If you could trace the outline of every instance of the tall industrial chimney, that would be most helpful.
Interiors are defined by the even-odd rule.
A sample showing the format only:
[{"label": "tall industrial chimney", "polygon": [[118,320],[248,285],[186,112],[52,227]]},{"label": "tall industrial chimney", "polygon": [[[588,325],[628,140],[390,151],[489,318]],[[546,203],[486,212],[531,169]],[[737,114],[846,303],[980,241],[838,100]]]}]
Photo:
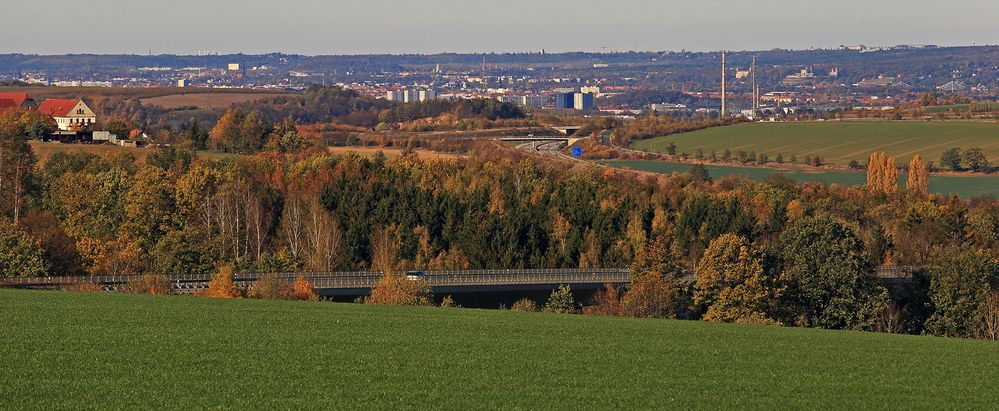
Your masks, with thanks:
[{"label": "tall industrial chimney", "polygon": [[751,83],[752,81],[752,106],[753,114],[754,118],[755,118],[759,103],[758,98],[757,67],[756,60],[756,56],[754,56],[753,59],[751,72],[752,76]]},{"label": "tall industrial chimney", "polygon": [[721,92],[721,107],[720,118],[726,118],[726,55],[726,51],[722,50],[721,62],[722,64]]}]

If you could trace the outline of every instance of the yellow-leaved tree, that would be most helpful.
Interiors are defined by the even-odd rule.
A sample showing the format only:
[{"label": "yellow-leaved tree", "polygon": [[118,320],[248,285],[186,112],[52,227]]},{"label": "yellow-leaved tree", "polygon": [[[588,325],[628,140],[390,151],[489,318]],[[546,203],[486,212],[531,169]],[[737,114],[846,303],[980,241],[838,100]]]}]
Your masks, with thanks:
[{"label": "yellow-leaved tree", "polygon": [[867,189],[873,192],[879,191],[882,186],[883,173],[880,153],[872,153],[869,162],[867,169]]},{"label": "yellow-leaved tree", "polygon": [[884,164],[883,187],[883,192],[890,194],[898,193],[899,188],[899,181],[898,170],[895,157],[888,156],[886,153],[882,153]]},{"label": "yellow-leaved tree", "polygon": [[926,196],[928,193],[928,171],[926,163],[923,160],[919,154],[914,156],[909,165],[909,172],[907,184],[907,190],[911,193],[922,196]]},{"label": "yellow-leaved tree", "polygon": [[872,153],[867,170],[867,186],[869,191],[890,194],[898,193],[898,171],[895,158],[882,152],[880,153]]},{"label": "yellow-leaved tree", "polygon": [[773,283],[766,275],[763,266],[763,258],[750,242],[744,238],[733,234],[723,234],[711,242],[697,267],[694,302],[707,308],[702,319],[712,322],[777,323],[772,316],[780,306],[781,288]]}]

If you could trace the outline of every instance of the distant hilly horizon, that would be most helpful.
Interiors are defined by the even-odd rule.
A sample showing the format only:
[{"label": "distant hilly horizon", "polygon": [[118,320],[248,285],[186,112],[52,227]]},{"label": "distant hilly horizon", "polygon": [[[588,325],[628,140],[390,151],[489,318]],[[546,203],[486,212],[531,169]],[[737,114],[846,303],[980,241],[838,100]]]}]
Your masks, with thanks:
[{"label": "distant hilly horizon", "polygon": [[187,58],[241,56],[255,57],[270,56],[323,57],[368,57],[391,56],[461,56],[506,55],[595,55],[650,54],[674,53],[717,54],[723,51],[734,54],[743,53],[787,52],[844,51],[840,47],[863,46],[875,49],[890,49],[903,46],[908,47],[920,46],[939,49],[996,48],[999,44],[948,45],[913,43],[911,44],[881,45],[857,44],[846,44],[836,47],[786,48],[777,47],[768,49],[732,49],[700,50],[690,49],[668,50],[568,50],[554,51],[541,49],[535,50],[507,51],[469,51],[465,52],[451,51],[431,53],[384,53],[386,52],[312,54],[275,51],[264,53],[256,53],[238,52],[193,54],[183,53],[154,53],[150,54],[130,53],[104,53],[100,52],[82,53],[44,53],[0,52],[0,56],[64,57],[82,56],[87,57],[182,57]]}]

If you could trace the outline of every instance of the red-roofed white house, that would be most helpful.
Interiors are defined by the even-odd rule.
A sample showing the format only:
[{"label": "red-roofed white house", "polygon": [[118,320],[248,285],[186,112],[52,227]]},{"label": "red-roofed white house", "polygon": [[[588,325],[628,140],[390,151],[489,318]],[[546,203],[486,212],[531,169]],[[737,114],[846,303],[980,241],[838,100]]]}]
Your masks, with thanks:
[{"label": "red-roofed white house", "polygon": [[81,100],[46,99],[38,108],[38,111],[52,117],[56,120],[59,130],[66,131],[75,130],[83,127],[90,126],[96,123],[96,114]]}]

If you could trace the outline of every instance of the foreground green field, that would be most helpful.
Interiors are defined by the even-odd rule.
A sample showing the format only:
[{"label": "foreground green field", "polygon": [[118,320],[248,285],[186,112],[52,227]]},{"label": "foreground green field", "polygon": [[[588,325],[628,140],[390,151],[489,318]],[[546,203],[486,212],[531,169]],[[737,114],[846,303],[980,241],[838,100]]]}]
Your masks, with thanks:
[{"label": "foreground green field", "polygon": [[[731,175],[741,175],[757,181],[762,181],[772,174],[782,174],[798,182],[809,182],[814,181],[826,184],[838,184],[846,186],[862,185],[866,184],[866,174],[862,172],[789,170],[758,167],[738,167],[705,165],[713,179]],[[999,175],[990,176],[930,176],[930,192],[943,195],[955,194],[963,198],[969,198],[977,196],[986,196],[999,197]],[[667,174],[676,173],[688,173],[693,164],[642,160],[605,160],[598,163],[618,168]],[[907,174],[902,173],[899,178],[901,187],[905,186]]]},{"label": "foreground green field", "polygon": [[590,317],[457,309],[380,307],[348,304],[236,300],[0,290],[0,357],[0,397],[7,408],[326,408],[569,409],[642,408],[990,408],[999,402],[999,346],[996,342],[759,326],[717,325],[695,322]]},{"label": "foreground green field", "polygon": [[678,152],[695,153],[700,148],[707,156],[713,149],[719,157],[727,148],[734,155],[739,151],[765,153],[773,160],[779,152],[787,160],[795,154],[800,162],[806,155],[818,155],[827,163],[846,165],[853,159],[865,163],[873,151],[883,151],[898,158],[900,164],[907,164],[915,154],[920,154],[925,160],[938,162],[942,152],[950,147],[970,148],[976,146],[982,148],[988,158],[999,162],[999,123],[991,122],[887,121],[860,121],[848,122],[833,121],[829,122],[785,123],[748,123],[638,141],[632,144],[632,148],[639,150],[665,153],[670,142],[676,144]]}]

